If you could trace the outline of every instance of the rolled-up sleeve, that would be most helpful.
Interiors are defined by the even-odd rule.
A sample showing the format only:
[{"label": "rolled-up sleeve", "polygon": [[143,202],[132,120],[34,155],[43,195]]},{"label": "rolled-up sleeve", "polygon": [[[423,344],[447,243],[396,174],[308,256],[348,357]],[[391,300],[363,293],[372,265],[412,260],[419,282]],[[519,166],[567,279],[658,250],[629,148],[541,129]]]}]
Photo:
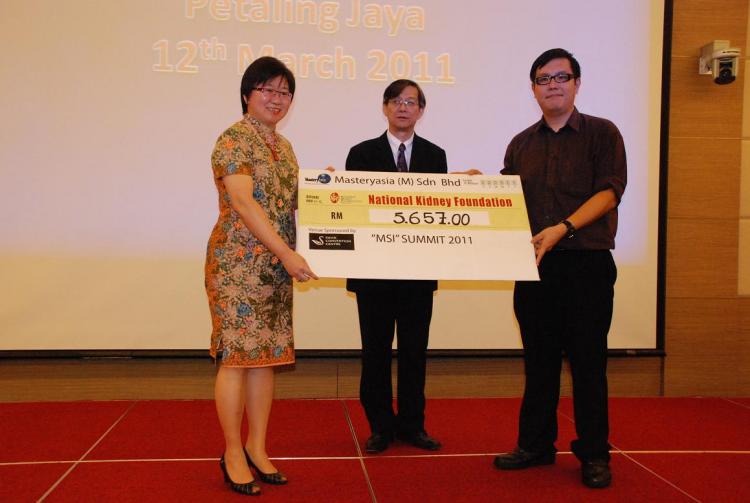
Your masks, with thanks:
[{"label": "rolled-up sleeve", "polygon": [[627,182],[627,166],[625,148],[623,138],[616,126],[611,121],[603,121],[603,125],[596,136],[595,153],[595,166],[594,193],[608,189],[612,189],[616,197],[618,204],[623,196]]}]

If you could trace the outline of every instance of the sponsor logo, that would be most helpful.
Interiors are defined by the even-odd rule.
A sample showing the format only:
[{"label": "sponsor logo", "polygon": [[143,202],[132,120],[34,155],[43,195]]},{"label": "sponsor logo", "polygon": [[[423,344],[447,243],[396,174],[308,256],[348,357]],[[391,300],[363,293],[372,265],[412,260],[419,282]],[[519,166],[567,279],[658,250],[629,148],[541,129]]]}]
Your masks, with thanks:
[{"label": "sponsor logo", "polygon": [[309,248],[312,250],[354,250],[354,234],[335,234],[309,233]]},{"label": "sponsor logo", "polygon": [[331,176],[326,173],[325,173],[318,175],[316,178],[304,177],[304,181],[309,183],[316,184],[320,183],[321,184],[327,184],[331,182]]},{"label": "sponsor logo", "polygon": [[340,195],[336,192],[332,192],[330,195],[330,200],[332,203],[336,203],[339,202],[340,198]]}]

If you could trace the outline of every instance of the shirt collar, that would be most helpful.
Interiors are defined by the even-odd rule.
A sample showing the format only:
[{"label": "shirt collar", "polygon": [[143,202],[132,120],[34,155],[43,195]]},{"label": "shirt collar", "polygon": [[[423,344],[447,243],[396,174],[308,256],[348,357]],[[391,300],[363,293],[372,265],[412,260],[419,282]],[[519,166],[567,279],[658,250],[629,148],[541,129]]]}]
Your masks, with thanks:
[{"label": "shirt collar", "polygon": [[[570,127],[576,131],[580,131],[581,123],[581,115],[575,106],[568,120],[561,130],[566,127]],[[534,132],[539,132],[542,128],[551,129],[547,126],[546,122],[543,117],[535,124],[534,128]]]},{"label": "shirt collar", "polygon": [[413,133],[407,140],[403,142],[394,136],[390,131],[386,131],[387,138],[393,150],[397,151],[400,144],[403,143],[407,149],[409,148],[413,142],[415,134]]}]

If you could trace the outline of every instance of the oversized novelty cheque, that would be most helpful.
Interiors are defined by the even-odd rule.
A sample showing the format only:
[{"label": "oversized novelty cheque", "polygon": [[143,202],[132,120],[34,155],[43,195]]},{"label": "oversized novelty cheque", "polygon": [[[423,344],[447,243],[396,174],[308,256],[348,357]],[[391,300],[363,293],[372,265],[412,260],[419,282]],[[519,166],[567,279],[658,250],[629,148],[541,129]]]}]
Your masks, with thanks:
[{"label": "oversized novelty cheque", "polygon": [[302,170],[299,175],[299,184],[297,249],[319,277],[394,279],[495,280],[538,280],[538,276],[520,178],[516,176],[504,176],[347,171],[337,172]]}]

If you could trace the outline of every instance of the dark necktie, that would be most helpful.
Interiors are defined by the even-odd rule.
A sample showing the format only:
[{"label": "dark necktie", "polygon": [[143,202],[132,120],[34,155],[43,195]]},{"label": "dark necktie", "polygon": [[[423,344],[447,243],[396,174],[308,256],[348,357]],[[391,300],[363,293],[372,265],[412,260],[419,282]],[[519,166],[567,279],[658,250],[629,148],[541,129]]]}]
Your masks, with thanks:
[{"label": "dark necktie", "polygon": [[398,149],[399,152],[397,160],[397,168],[399,172],[407,172],[408,170],[405,155],[405,145],[401,142]]}]

